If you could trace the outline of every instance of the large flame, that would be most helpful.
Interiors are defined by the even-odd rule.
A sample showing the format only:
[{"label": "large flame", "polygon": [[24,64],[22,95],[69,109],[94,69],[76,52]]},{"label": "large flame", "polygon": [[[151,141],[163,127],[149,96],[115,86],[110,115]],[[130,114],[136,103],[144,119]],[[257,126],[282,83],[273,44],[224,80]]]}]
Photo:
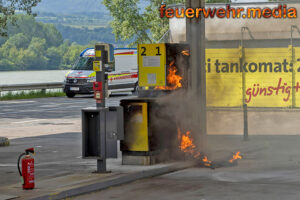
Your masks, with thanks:
[{"label": "large flame", "polygon": [[184,134],[183,135],[181,131],[178,127],[178,132],[180,143],[180,147],[179,145],[180,150],[186,153],[189,153],[194,154],[194,150],[196,146],[194,145],[193,141],[192,137],[191,139],[190,131],[188,131]]},{"label": "large flame", "polygon": [[175,65],[173,60],[170,64],[168,69],[167,82],[168,85],[166,86],[159,86],[154,89],[167,90],[173,90],[179,88],[183,87],[182,86],[181,80],[183,79],[182,77],[176,74],[177,73],[177,69]]},{"label": "large flame", "polygon": [[242,156],[240,156],[240,152],[238,152],[232,156],[234,157],[228,161],[231,163],[232,163],[236,160],[238,159],[242,159]]},{"label": "large flame", "polygon": [[183,50],[181,53],[186,56],[189,56],[190,55],[189,50]]},{"label": "large flame", "polygon": [[196,149],[196,145],[193,143],[193,139],[190,131],[188,131],[185,133],[184,133],[179,129],[181,128],[177,128],[179,144],[179,149],[185,153],[186,153],[194,157],[195,158],[199,158],[200,156],[204,165],[205,166],[210,167],[212,163],[212,161],[208,160],[207,156],[205,156],[201,157],[201,152]]}]

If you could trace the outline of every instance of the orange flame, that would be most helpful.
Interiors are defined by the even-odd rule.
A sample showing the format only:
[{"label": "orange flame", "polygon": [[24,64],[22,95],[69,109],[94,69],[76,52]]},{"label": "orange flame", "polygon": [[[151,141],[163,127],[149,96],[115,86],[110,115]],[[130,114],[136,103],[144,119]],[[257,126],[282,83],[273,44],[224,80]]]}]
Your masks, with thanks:
[{"label": "orange flame", "polygon": [[190,133],[188,130],[185,135],[182,135],[180,148],[185,152],[189,149],[193,149],[195,148],[195,144],[194,146],[192,138],[190,138]]},{"label": "orange flame", "polygon": [[228,161],[231,163],[232,163],[236,160],[238,159],[242,159],[242,156],[240,156],[240,152],[238,152],[232,156],[234,157]]},{"label": "orange flame", "polygon": [[167,79],[168,86],[159,86],[154,89],[167,90],[173,90],[179,88],[183,87],[182,86],[181,80],[183,79],[182,77],[176,74],[177,73],[177,69],[175,65],[174,66],[174,61],[172,61],[169,66],[168,72]]},{"label": "orange flame", "polygon": [[[188,131],[185,133],[181,132],[180,128],[177,128],[178,135],[177,135],[180,145],[179,144],[179,149],[185,153],[187,153],[195,158],[199,158],[199,156],[202,160],[203,165],[207,167],[211,167],[213,163],[209,160],[207,156],[201,156],[200,150],[199,152],[196,147],[197,146],[193,143],[193,139],[190,131]],[[227,162],[232,163],[238,159],[242,159],[242,157],[240,154],[240,152],[238,152],[233,155],[233,157]]]},{"label": "orange flame", "polygon": [[181,53],[186,56],[189,56],[190,55],[189,50],[183,50]]},{"label": "orange flame", "polygon": [[207,156],[204,156],[202,160],[202,162],[203,162],[205,166],[210,167],[212,163],[212,161],[208,160]]},{"label": "orange flame", "polygon": [[187,131],[184,135],[178,127],[178,137],[180,141],[180,147],[179,145],[180,150],[186,153],[190,153],[193,154],[194,152],[194,148],[197,147],[193,144],[193,140],[190,135],[190,131]]},{"label": "orange flame", "polygon": [[[185,132],[187,133],[182,133],[180,129],[178,128],[177,127],[178,135],[178,139],[180,143],[179,147],[181,151],[182,151],[191,155],[195,158],[199,158],[201,155],[201,153],[200,152],[196,150],[196,146],[193,142],[193,140],[191,136],[191,132],[189,131]],[[205,156],[202,159],[203,164],[204,162],[204,166],[210,167],[212,163],[212,161],[208,160],[207,156]]]}]

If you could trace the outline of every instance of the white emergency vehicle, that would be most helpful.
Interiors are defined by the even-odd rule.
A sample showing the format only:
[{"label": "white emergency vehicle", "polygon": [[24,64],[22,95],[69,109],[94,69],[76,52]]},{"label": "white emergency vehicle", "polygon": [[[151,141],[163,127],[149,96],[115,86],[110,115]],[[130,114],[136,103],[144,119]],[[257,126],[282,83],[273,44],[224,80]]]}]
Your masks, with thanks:
[{"label": "white emergency vehicle", "polygon": [[[114,61],[114,65],[110,65],[106,66],[106,72],[108,75],[108,84],[109,94],[115,92],[120,92],[129,91],[136,92],[138,88],[137,59],[137,48],[110,48],[115,51],[110,55],[115,55],[110,58]],[[93,71],[93,62],[95,58],[94,56],[95,52],[93,48],[88,48],[82,52],[70,71],[66,75],[65,80],[64,91],[68,97],[72,98],[77,94],[93,94],[93,83],[96,79],[96,72]]]}]

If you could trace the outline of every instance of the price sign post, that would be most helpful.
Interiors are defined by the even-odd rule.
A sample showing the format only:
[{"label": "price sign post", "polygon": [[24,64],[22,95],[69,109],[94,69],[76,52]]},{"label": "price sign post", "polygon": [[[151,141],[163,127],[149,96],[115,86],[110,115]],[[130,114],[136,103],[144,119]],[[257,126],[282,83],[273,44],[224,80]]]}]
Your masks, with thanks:
[{"label": "price sign post", "polygon": [[94,71],[96,71],[96,81],[94,84],[94,88],[95,88],[94,92],[94,96],[96,100],[96,107],[101,110],[99,110],[100,115],[100,119],[99,123],[100,123],[99,129],[100,135],[100,146],[101,158],[97,160],[97,172],[100,173],[105,173],[106,171],[106,119],[105,98],[105,86],[106,82],[105,77],[105,69],[104,65],[105,59],[105,47],[104,45],[96,44],[95,47],[95,60],[93,64]]},{"label": "price sign post", "polygon": [[[96,80],[93,84],[94,97],[96,101],[96,106],[83,109],[82,112],[82,157],[86,159],[97,159],[97,173],[107,173],[106,166],[106,158],[117,158],[117,138],[122,138],[122,129],[117,126],[117,120],[122,119],[121,117],[117,117],[122,114],[119,108],[110,107],[106,107],[105,103],[107,83],[107,77],[105,73],[105,65],[112,63],[113,57],[113,46],[109,44],[101,43],[97,43],[94,48],[95,52],[95,58],[93,64],[93,69],[96,74]],[[118,136],[119,132],[121,134]],[[117,137],[114,136],[117,134]]]},{"label": "price sign post", "polygon": [[96,70],[96,83],[97,81],[98,85],[102,85],[103,87],[101,87],[101,91],[95,91],[95,95],[96,93],[98,94],[94,96],[100,98],[96,98],[96,107],[105,107],[105,85],[105,67],[103,67],[104,65],[105,58],[103,57],[107,54],[103,53],[105,52],[105,47],[102,45],[95,44],[95,60],[93,64],[93,68],[95,72]]}]

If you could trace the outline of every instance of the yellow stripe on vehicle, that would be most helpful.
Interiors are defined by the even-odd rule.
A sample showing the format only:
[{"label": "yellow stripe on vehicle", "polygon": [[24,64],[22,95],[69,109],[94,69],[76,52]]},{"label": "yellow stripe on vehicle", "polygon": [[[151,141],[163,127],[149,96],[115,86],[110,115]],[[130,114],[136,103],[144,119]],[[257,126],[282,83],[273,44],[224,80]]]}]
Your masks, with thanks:
[{"label": "yellow stripe on vehicle", "polygon": [[95,77],[96,76],[96,72],[93,72],[87,77],[92,78],[90,77]]},{"label": "yellow stripe on vehicle", "polygon": [[70,73],[72,71],[68,71],[65,75],[66,78]]}]

